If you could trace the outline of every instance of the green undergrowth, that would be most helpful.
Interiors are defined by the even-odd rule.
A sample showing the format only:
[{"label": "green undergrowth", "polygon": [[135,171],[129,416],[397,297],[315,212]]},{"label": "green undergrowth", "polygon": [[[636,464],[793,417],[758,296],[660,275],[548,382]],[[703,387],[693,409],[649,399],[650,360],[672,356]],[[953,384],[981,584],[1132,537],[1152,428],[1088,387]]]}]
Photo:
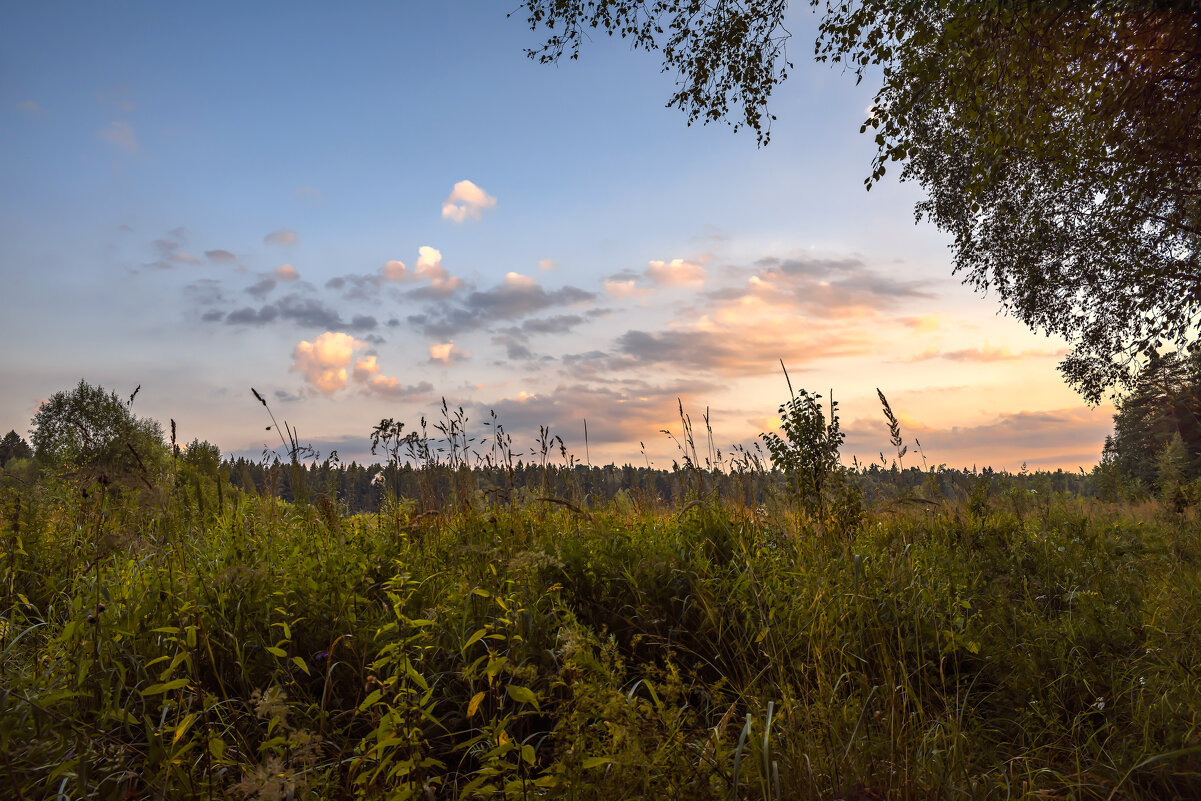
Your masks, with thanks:
[{"label": "green undergrowth", "polygon": [[368,798],[775,799],[1173,798],[1201,796],[1201,535],[1195,521],[1150,507],[1136,510],[1060,496],[1032,505],[935,503],[873,508],[852,529],[829,531],[784,508],[751,509],[698,501],[676,509],[530,504],[419,516],[342,516],[323,505],[290,505],[231,494],[219,508],[189,501],[186,492],[141,497],[44,481],[21,495],[18,515],[5,512],[0,654],[0,787],[9,798],[318,799]]}]

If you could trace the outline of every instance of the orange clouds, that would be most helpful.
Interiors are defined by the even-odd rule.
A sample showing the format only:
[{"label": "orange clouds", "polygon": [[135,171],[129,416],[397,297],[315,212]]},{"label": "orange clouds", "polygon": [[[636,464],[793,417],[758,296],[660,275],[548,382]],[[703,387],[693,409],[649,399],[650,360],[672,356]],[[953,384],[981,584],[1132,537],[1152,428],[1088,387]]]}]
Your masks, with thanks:
[{"label": "orange clouds", "polygon": [[290,264],[285,263],[277,267],[274,272],[278,279],[284,281],[293,281],[299,279],[299,272]]},{"label": "orange clouds", "polygon": [[390,260],[385,263],[380,272],[380,276],[383,280],[397,282],[402,281],[406,278],[407,272],[406,265],[402,262],[398,260]]},{"label": "orange clouds", "polygon": [[418,258],[411,273],[403,262],[398,260],[390,260],[381,267],[379,275],[370,279],[375,281],[402,282],[426,282],[425,294],[435,297],[444,297],[454,293],[462,284],[460,279],[449,274],[442,265],[442,253],[434,247],[422,246],[418,248]]},{"label": "orange clouds", "polygon": [[[915,436],[919,439],[931,465],[945,463],[951,466],[989,465],[996,468],[1017,469],[1023,462],[1052,468],[1061,467],[1068,469],[1095,464],[1100,456],[1105,436],[1111,432],[1113,408],[1109,406],[1090,408],[1081,406],[1043,411],[1001,412],[990,420],[973,425],[940,428],[902,419],[902,432],[908,443]],[[888,431],[881,417],[855,420],[844,425],[848,435],[844,455],[848,460],[852,453],[871,461],[881,449],[888,457]],[[915,453],[906,457],[906,464],[920,463],[920,456]]]},{"label": "orange clouds", "polygon": [[448,366],[464,360],[468,358],[470,354],[457,347],[453,342],[447,342],[445,343],[432,343],[429,347],[430,361],[439,363]]},{"label": "orange clouds", "polygon": [[294,350],[292,370],[303,374],[306,381],[323,394],[330,395],[346,387],[348,380],[347,369],[352,362],[355,350],[367,345],[344,333],[325,332],[312,341],[301,341]]},{"label": "orange clouds", "polygon": [[367,391],[393,398],[406,398],[429,394],[433,387],[426,381],[410,386],[403,386],[398,379],[382,375],[376,355],[356,356],[367,344],[345,333],[327,331],[311,341],[302,341],[294,348],[292,371],[301,373],[308,384],[321,394],[331,396],[347,387],[353,382]]}]

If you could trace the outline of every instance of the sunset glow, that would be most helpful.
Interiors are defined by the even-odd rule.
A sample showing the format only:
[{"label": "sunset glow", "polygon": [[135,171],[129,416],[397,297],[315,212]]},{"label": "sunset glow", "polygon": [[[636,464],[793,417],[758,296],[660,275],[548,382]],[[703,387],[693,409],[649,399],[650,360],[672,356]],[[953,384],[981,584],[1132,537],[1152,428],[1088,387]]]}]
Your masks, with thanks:
[{"label": "sunset glow", "polygon": [[[1056,372],[1066,343],[1034,333],[953,277],[947,236],[912,217],[917,188],[891,180],[864,192],[874,144],[856,133],[873,98],[838,71],[807,63],[778,93],[770,147],[722,126],[690,127],[662,101],[673,85],[614,43],[601,43],[583,60],[542,69],[522,55],[534,36],[496,7],[457,3],[351,9],[315,4],[283,22],[256,8],[239,8],[236,44],[218,58],[200,43],[226,40],[222,17],[181,6],[162,7],[130,26],[131,9],[27,5],[5,13],[6,80],[0,90],[0,267],[5,285],[3,331],[7,348],[0,383],[2,426],[25,434],[37,400],[85,379],[126,395],[141,383],[137,409],[233,453],[259,455],[268,439],[252,385],[321,452],[370,460],[367,433],[384,416],[415,422],[447,401],[481,425],[493,409],[523,451],[545,424],[581,457],[587,420],[591,461],[650,462],[670,466],[681,404],[696,428],[707,408],[717,448],[752,444],[788,396],[787,382],[838,400],[847,438],[844,460],[878,461],[889,440],[875,391],[881,388],[931,464],[1089,469],[1112,425],[1110,405],[1089,409]],[[797,40],[810,36],[813,19],[797,8]],[[396,29],[410,32],[401,58],[391,38]]]}]

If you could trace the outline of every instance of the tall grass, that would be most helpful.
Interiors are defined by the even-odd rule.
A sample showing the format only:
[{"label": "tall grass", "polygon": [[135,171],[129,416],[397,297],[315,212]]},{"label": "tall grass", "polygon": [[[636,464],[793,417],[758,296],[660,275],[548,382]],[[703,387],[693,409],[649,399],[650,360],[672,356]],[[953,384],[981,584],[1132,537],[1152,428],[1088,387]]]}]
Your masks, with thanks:
[{"label": "tall grass", "polygon": [[686,503],[544,503],[538,493],[442,507],[433,515],[399,503],[385,515],[346,515],[319,504],[289,504],[229,491],[220,506],[208,497],[216,488],[184,480],[153,492],[132,492],[44,476],[9,489],[5,497],[0,692],[0,785],[12,798],[685,798],[689,799],[1166,798],[1201,797],[1201,536],[1196,521],[1150,505],[1135,509],[1062,495],[876,505],[847,527],[817,522],[789,503],[747,507],[698,492]]}]

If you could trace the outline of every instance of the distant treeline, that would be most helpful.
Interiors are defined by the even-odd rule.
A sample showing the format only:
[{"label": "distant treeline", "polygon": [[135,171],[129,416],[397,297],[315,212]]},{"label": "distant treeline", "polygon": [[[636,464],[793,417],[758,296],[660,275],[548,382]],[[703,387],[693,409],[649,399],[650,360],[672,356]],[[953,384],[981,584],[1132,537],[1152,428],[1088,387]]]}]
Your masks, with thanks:
[{"label": "distant treeline", "polygon": [[[784,476],[777,471],[760,469],[727,471],[699,469],[666,470],[642,466],[563,466],[518,462],[510,469],[491,467],[462,467],[453,471],[445,467],[321,462],[293,465],[282,462],[259,462],[238,458],[220,463],[222,478],[239,491],[291,501],[301,498],[334,500],[349,512],[376,513],[388,497],[397,497],[423,509],[440,508],[458,498],[474,496],[491,501],[525,501],[546,498],[582,506],[609,502],[625,496],[633,503],[677,504],[702,495],[715,495],[726,501],[753,507],[764,503],[784,488]],[[1063,493],[1092,497],[1099,495],[1097,478],[1093,473],[1054,471],[1011,473],[986,468],[978,470],[939,467],[931,470],[887,468],[874,464],[851,473],[867,502],[939,500],[969,500],[974,494],[1024,491],[1031,495]]]}]

